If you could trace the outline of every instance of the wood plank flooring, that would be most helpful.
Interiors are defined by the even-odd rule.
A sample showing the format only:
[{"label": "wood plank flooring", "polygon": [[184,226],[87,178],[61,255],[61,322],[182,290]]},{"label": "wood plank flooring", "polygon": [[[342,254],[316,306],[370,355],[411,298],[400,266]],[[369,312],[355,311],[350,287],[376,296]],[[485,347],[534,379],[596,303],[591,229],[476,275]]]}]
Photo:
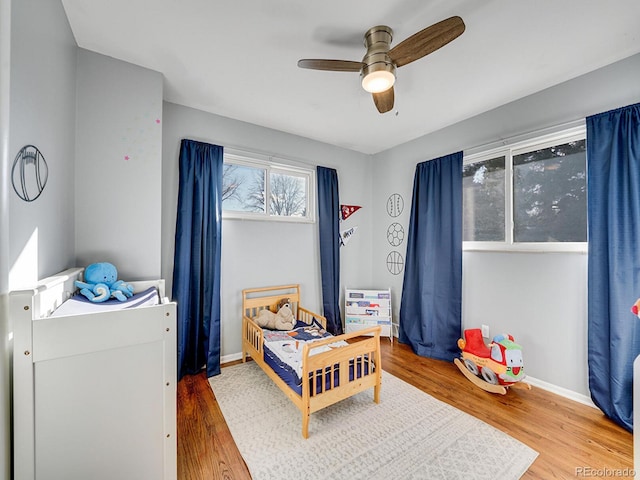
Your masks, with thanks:
[{"label": "wood plank flooring", "polygon": [[[390,373],[410,383],[434,397],[470,414],[503,431],[539,452],[539,456],[523,478],[527,479],[626,478],[614,473],[633,468],[632,435],[604,416],[600,411],[534,387],[530,391],[513,389],[503,396],[484,392],[470,383],[452,363],[420,357],[414,354],[408,346],[382,339],[383,368]],[[205,376],[201,374],[183,378],[178,385],[178,479],[183,480],[217,479],[242,480],[251,478],[232,438]]]}]

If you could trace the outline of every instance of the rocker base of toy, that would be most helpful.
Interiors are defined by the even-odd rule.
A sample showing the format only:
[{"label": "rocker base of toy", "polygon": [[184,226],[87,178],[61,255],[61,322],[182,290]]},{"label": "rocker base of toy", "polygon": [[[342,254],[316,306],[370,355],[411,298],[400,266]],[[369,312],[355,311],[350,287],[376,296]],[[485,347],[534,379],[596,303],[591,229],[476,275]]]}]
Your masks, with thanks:
[{"label": "rocker base of toy", "polygon": [[471,372],[459,358],[455,358],[454,363],[465,376],[470,381],[475,385],[484,390],[491,393],[496,393],[504,395],[506,394],[509,387],[524,389],[528,390],[532,389],[530,385],[524,382],[518,382],[508,386],[496,384],[492,384],[485,381]]}]

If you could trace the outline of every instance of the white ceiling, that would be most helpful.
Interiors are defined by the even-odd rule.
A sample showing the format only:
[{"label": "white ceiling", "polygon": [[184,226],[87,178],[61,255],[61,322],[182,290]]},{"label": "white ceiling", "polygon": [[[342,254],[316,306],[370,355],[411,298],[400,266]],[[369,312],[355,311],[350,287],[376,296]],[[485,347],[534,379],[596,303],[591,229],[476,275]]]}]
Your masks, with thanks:
[{"label": "white ceiling", "polygon": [[[165,75],[164,98],[168,101],[366,153],[376,153],[640,52],[640,1],[636,0],[292,0],[62,0],[78,46],[152,69]],[[297,68],[298,58],[361,60],[365,52],[361,37],[368,28],[384,23],[395,31],[392,47],[419,30],[455,14],[462,17],[467,27],[463,35],[439,50],[398,70],[395,88],[396,101],[393,111],[379,115],[369,94],[362,90],[358,73],[316,71]]]}]

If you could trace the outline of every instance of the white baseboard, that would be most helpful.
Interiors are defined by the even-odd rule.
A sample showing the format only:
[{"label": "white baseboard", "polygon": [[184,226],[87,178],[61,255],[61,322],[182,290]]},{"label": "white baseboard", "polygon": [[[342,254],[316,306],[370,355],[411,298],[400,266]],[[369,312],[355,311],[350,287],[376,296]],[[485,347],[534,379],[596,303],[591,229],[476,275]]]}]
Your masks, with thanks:
[{"label": "white baseboard", "polygon": [[242,352],[237,352],[237,353],[221,356],[220,363],[221,361],[221,365],[223,365],[230,362],[243,359],[242,358]]},{"label": "white baseboard", "polygon": [[[530,376],[526,376],[525,381],[533,386],[550,392],[580,403],[597,409],[598,408],[588,396],[579,393],[544,381]],[[221,357],[221,364],[223,364],[242,359],[242,353],[240,352],[227,355]]]},{"label": "white baseboard", "polygon": [[536,387],[575,401],[594,408],[598,408],[588,396],[579,393],[544,381],[527,375],[524,381]]}]

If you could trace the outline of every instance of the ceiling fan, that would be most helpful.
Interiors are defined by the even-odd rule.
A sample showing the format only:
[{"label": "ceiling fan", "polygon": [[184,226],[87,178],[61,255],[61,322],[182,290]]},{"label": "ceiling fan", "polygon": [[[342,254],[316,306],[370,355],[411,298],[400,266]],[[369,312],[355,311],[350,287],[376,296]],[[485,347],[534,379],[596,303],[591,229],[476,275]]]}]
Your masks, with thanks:
[{"label": "ceiling fan", "polygon": [[430,26],[409,37],[394,47],[390,48],[393,32],[390,27],[382,25],[370,28],[364,35],[364,45],[368,49],[361,62],[342,60],[302,59],[298,61],[298,67],[319,70],[354,72],[360,72],[362,87],[373,95],[374,103],[380,113],[385,113],[391,110],[394,104],[394,88],[396,69],[421,58],[444,46],[462,34],[465,29],[465,24],[460,16],[453,16]]}]

